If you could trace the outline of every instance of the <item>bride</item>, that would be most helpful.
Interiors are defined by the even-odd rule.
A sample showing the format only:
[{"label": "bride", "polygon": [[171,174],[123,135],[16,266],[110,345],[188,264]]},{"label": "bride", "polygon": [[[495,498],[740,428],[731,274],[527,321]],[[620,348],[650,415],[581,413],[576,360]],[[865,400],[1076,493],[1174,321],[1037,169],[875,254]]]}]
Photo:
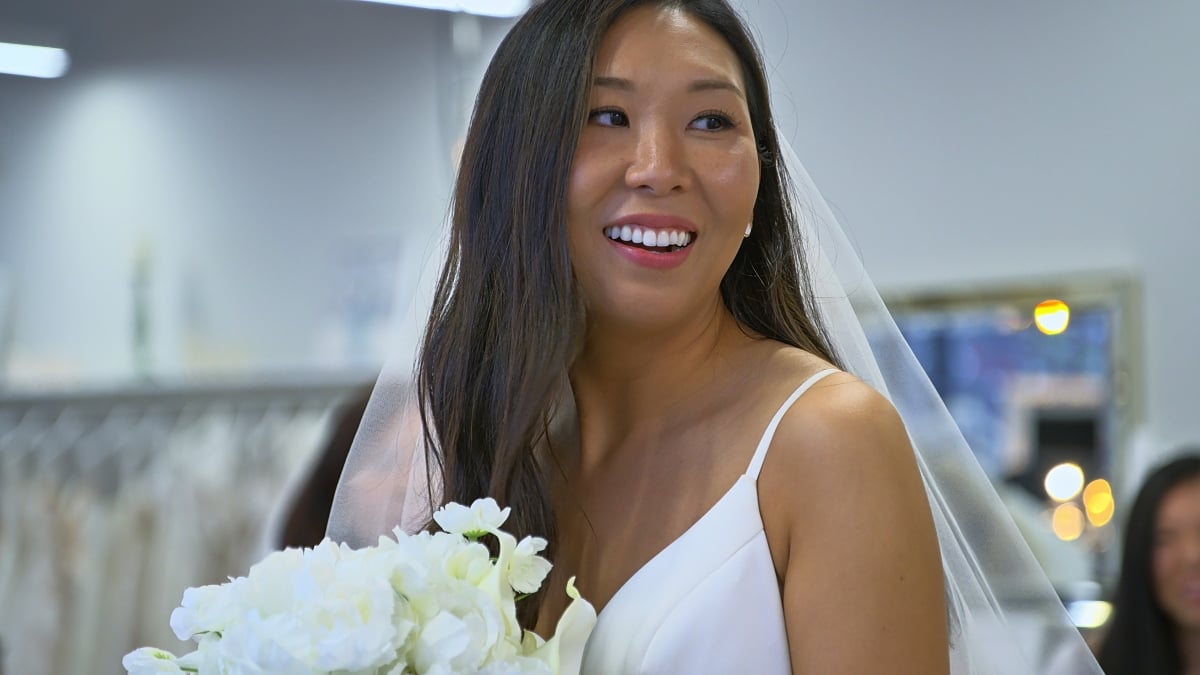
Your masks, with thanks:
[{"label": "bride", "polygon": [[[1051,660],[1072,672],[1098,672],[874,292],[824,204],[774,129],[762,63],[744,24],[723,0],[547,0],[535,4],[501,44],[485,76],[462,156],[444,265],[431,298],[414,376],[402,365],[382,376],[343,476],[329,530],[333,537],[359,544],[399,523],[420,529],[436,504],[489,495],[512,507],[511,530],[547,537],[554,568],[546,588],[559,589],[570,576],[600,614],[585,655],[583,673],[1045,673]],[[523,621],[545,635],[565,606],[566,597],[541,593],[523,602]]]}]

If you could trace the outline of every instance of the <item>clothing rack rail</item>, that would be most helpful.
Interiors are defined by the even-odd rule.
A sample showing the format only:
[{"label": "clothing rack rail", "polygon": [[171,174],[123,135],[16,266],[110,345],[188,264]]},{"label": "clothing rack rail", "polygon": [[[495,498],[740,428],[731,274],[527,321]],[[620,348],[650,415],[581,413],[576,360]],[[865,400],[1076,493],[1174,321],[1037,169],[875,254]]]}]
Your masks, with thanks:
[{"label": "clothing rack rail", "polygon": [[105,389],[0,393],[0,608],[0,672],[43,675],[71,672],[120,673],[120,655],[143,644],[171,645],[175,639],[167,622],[185,587],[213,583],[244,572],[273,543],[276,518],[290,505],[289,486],[307,473],[312,458],[320,454],[331,412],[374,378],[348,375],[206,382],[148,383]]},{"label": "clothing rack rail", "polygon": [[374,373],[315,376],[279,376],[250,379],[202,379],[183,381],[146,382],[110,388],[94,386],[69,389],[49,389],[36,391],[0,390],[0,410],[18,410],[35,407],[66,408],[108,407],[116,405],[146,405],[182,407],[200,401],[225,402],[233,404],[258,403],[266,401],[319,401],[338,397],[375,379]]}]

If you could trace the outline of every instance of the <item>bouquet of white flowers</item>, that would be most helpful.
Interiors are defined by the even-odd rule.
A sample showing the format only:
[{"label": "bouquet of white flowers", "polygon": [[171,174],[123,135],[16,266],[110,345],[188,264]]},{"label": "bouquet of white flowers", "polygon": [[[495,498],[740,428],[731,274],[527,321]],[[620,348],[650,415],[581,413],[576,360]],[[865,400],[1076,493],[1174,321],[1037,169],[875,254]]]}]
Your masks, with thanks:
[{"label": "bouquet of white flowers", "polygon": [[[536,537],[517,538],[499,528],[510,513],[488,497],[467,507],[451,502],[433,516],[444,532],[408,535],[396,528],[395,538],[381,537],[377,546],[357,550],[325,540],[315,548],[274,552],[252,567],[248,575],[223,584],[187,589],[169,623],[180,640],[195,640],[198,649],[182,656],[145,646],[126,655],[122,662],[129,675],[192,673],[203,675],[326,675],[454,675],[467,672],[494,675],[579,673],[584,645],[596,621],[596,612],[569,580],[566,591],[572,599],[549,641],[519,627],[515,612],[516,595],[536,592],[552,565],[538,554],[548,542]],[[496,559],[479,539],[490,534],[500,541]]]}]

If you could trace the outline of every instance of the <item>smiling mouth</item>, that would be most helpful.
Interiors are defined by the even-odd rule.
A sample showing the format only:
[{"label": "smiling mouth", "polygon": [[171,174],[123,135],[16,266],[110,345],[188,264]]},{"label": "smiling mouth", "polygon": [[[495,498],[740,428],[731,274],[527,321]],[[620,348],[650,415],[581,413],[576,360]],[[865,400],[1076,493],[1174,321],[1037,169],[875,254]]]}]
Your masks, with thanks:
[{"label": "smiling mouth", "polygon": [[604,233],[608,238],[636,248],[659,252],[674,252],[687,247],[695,240],[695,233],[680,229],[657,229],[643,228],[637,225],[615,225],[604,228]]}]

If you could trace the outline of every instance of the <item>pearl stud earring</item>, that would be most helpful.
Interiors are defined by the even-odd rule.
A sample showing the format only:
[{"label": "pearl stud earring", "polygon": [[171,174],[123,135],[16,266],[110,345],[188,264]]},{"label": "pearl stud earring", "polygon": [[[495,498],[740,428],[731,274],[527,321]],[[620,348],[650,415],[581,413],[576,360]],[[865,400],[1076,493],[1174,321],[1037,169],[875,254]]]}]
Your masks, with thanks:
[{"label": "pearl stud earring", "polygon": [[744,238],[748,238],[750,235],[753,227],[752,223],[748,223],[746,229],[745,228]]}]

